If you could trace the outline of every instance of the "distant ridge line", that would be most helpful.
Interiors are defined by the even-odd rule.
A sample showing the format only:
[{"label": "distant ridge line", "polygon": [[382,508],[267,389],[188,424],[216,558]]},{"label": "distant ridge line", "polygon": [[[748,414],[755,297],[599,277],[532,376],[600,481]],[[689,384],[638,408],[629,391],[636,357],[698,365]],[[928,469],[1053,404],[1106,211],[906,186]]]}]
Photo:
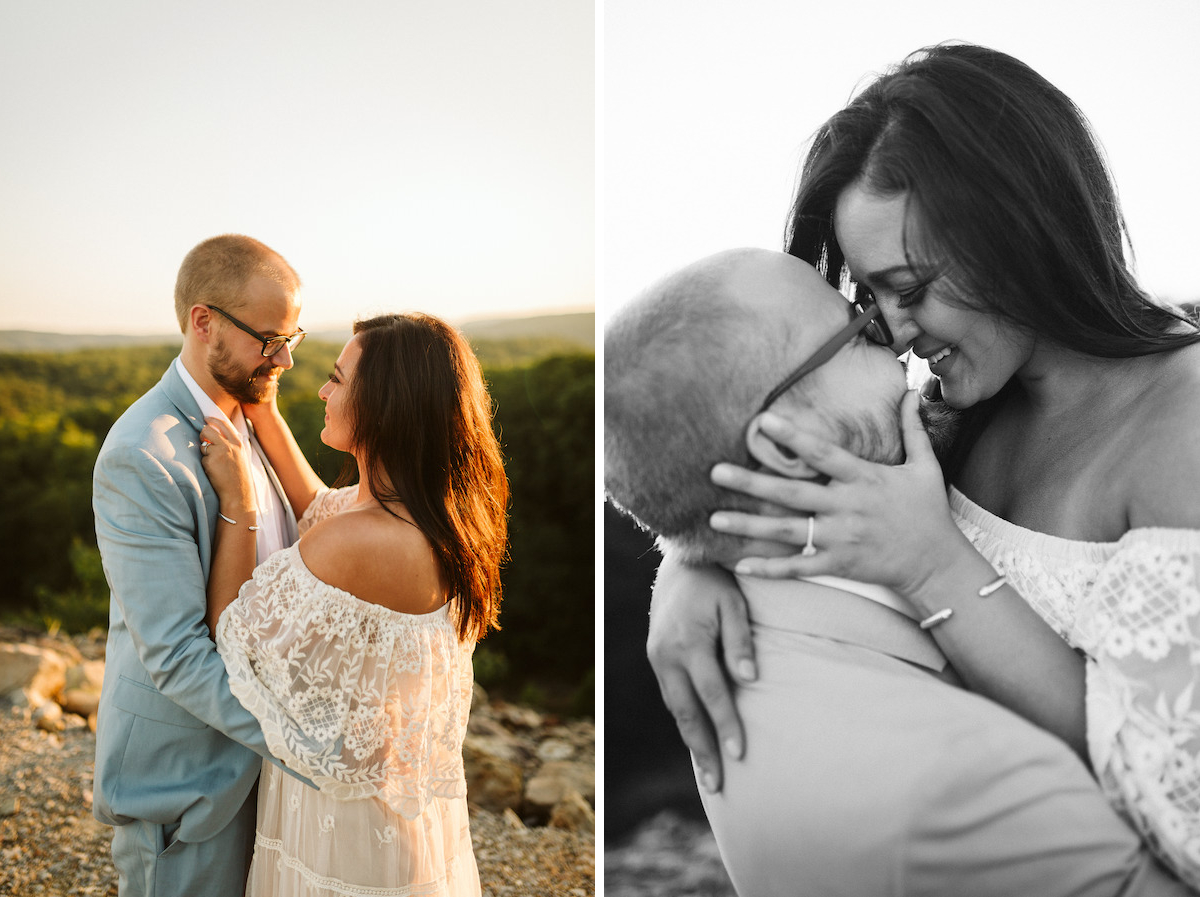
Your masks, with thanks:
[{"label": "distant ridge line", "polygon": [[[567,314],[475,320],[456,325],[471,340],[499,340],[546,337],[561,339],[594,350],[595,342],[595,312],[580,312]],[[0,352],[13,353],[38,352],[63,352],[93,348],[114,348],[126,346],[180,345],[181,334],[140,335],[118,334],[70,334],[25,330],[0,330]],[[332,342],[344,342],[352,331],[347,328],[313,331],[309,338]]]}]

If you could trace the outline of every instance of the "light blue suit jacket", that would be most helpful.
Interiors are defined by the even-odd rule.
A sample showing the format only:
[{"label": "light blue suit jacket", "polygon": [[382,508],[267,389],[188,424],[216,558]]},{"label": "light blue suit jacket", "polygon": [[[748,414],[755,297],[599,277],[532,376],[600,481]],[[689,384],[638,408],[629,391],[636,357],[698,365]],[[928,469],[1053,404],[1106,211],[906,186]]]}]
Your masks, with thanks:
[{"label": "light blue suit jacket", "polygon": [[[93,811],[100,821],[117,826],[137,819],[162,824],[180,823],[177,837],[184,842],[203,842],[226,827],[250,794],[261,768],[260,756],[270,758],[259,723],[230,692],[226,670],[205,623],[206,590],[219,502],[201,467],[198,433],[205,422],[198,406],[172,364],[158,384],[132,405],[110,429],[95,466],[93,502],[98,542],[112,596],[105,673],[98,719]],[[289,543],[296,540],[296,520],[284,501]]]}]

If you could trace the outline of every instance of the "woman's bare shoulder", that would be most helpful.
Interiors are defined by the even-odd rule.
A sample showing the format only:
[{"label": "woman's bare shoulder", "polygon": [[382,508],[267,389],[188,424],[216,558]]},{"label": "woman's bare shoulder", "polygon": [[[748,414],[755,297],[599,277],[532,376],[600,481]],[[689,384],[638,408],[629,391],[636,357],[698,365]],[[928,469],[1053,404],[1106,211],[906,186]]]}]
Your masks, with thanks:
[{"label": "woman's bare shoulder", "polygon": [[302,538],[299,548],[306,567],[319,579],[362,600],[403,613],[418,614],[431,612],[446,602],[441,584],[440,569],[429,541],[418,528],[379,509],[355,509],[334,515],[313,526]]},{"label": "woman's bare shoulder", "polygon": [[1153,526],[1200,529],[1200,363],[1186,367],[1180,374],[1156,385],[1144,407],[1136,417],[1137,438],[1128,469],[1130,479],[1129,502],[1131,527]]}]

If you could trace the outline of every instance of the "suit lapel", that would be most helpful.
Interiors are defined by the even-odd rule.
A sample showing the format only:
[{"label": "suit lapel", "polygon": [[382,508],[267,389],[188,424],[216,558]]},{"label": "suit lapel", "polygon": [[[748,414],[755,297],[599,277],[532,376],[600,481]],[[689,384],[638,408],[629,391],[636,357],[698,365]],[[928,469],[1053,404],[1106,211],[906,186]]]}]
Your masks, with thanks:
[{"label": "suit lapel", "polygon": [[160,385],[167,397],[178,410],[182,418],[189,421],[198,435],[205,423],[202,412],[193,396],[179,374],[176,366],[176,362],[172,362],[160,380]]}]

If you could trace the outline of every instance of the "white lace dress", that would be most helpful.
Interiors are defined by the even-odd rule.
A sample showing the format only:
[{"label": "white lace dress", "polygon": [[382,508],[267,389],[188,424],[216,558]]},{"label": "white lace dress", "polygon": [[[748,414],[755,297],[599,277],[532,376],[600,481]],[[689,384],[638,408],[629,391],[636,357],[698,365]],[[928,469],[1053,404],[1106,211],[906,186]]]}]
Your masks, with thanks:
[{"label": "white lace dress", "polygon": [[[480,895],[480,886],[471,845],[462,754],[471,698],[473,644],[460,642],[447,606],[426,615],[405,615],[360,600],[317,579],[306,567],[296,545],[270,555],[220,618],[216,642],[228,669],[232,692],[260,720],[270,752],[318,785],[312,788],[265,761],[259,786],[256,841],[246,894],[276,897],[382,895]],[[351,503],[357,487],[321,494],[300,522],[300,532]]]},{"label": "white lace dress", "polygon": [[1088,748],[1095,775],[1106,796],[1160,858],[1190,887],[1200,889],[1200,673],[1200,530],[1135,528],[1113,543],[1078,542],[1023,529],[988,512],[952,488],[949,501],[956,522],[974,545],[1062,637],[1086,656],[1086,704]]}]

